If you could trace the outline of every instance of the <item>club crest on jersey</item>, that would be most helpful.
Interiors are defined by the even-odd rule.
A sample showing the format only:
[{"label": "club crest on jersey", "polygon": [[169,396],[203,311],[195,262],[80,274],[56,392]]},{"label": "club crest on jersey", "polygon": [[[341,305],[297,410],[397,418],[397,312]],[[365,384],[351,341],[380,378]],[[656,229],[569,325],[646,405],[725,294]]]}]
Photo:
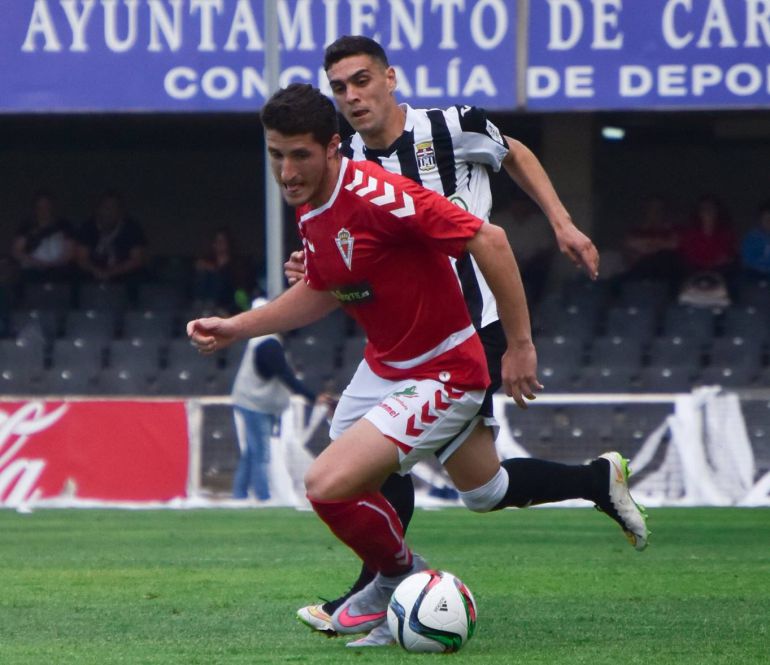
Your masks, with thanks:
[{"label": "club crest on jersey", "polygon": [[436,158],[433,143],[430,141],[416,144],[415,149],[417,164],[420,171],[429,171],[436,168]]},{"label": "club crest on jersey", "polygon": [[343,260],[348,270],[352,270],[352,256],[353,252],[354,238],[347,229],[341,228],[338,233],[335,242]]}]

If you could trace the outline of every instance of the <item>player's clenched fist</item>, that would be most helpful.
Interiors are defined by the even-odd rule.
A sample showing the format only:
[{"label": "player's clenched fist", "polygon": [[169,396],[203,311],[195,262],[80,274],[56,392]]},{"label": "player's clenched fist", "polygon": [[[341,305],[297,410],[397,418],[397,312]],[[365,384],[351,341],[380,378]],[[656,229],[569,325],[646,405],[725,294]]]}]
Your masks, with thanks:
[{"label": "player's clenched fist", "polygon": [[284,264],[285,275],[290,286],[303,279],[305,270],[304,261],[304,251],[301,250],[292,252],[288,260]]},{"label": "player's clenched fist", "polygon": [[217,317],[209,317],[195,320],[188,322],[186,330],[192,345],[200,352],[204,354],[209,354],[226,347],[234,341],[235,337],[233,327],[230,320]]}]

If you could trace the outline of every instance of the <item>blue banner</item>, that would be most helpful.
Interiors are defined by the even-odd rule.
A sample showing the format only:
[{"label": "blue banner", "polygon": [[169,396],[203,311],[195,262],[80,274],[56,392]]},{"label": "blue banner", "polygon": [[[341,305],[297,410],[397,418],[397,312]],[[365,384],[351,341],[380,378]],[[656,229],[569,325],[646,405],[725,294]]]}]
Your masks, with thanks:
[{"label": "blue banner", "polygon": [[529,59],[527,74],[527,108],[533,110],[696,108],[764,107],[770,105],[770,0],[530,0]]},{"label": "blue banner", "polygon": [[[263,0],[0,0],[0,112],[251,111],[259,109],[265,98],[264,45],[265,33]],[[476,104],[491,109],[515,108],[516,0],[277,0],[282,86],[296,81],[313,83],[328,92],[322,64],[324,46],[343,34],[362,34],[380,41],[398,72],[400,98],[418,106],[444,106],[454,103]]]}]

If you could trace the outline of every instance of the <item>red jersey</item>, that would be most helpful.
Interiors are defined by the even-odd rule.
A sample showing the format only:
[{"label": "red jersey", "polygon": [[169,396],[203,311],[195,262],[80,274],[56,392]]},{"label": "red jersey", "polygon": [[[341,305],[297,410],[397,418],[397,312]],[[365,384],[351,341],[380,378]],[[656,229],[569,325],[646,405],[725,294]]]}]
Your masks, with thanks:
[{"label": "red jersey", "polygon": [[364,355],[373,371],[385,379],[429,378],[467,389],[487,388],[489,380],[483,348],[470,319],[457,276],[446,256],[459,257],[483,222],[434,192],[424,189],[409,179],[388,172],[373,162],[342,159],[339,178],[330,200],[318,209],[302,206],[295,211],[305,254],[305,280],[311,288],[331,291],[340,301],[343,307],[365,330],[368,341]]}]

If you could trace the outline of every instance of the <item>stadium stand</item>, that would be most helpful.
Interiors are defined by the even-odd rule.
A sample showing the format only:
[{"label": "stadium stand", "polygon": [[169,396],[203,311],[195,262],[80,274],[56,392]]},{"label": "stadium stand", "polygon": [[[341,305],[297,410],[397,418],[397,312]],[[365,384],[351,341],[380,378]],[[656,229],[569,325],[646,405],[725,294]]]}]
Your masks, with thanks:
[{"label": "stadium stand", "polygon": [[627,367],[634,369],[640,368],[642,364],[644,348],[642,340],[636,337],[602,336],[594,339],[589,348],[589,366]]},{"label": "stadium stand", "polygon": [[60,373],[68,369],[71,373],[84,374],[92,378],[96,376],[105,364],[105,346],[100,338],[79,338],[62,338],[54,340],[50,348],[49,368]]},{"label": "stadium stand", "polygon": [[124,396],[135,395],[143,395],[148,394],[151,385],[147,374],[140,369],[136,369],[132,367],[119,366],[105,367],[100,371],[96,383],[99,393],[103,394]]},{"label": "stadium stand", "polygon": [[630,366],[599,364],[583,368],[575,382],[574,387],[575,391],[599,393],[628,393],[634,391],[638,370]]},{"label": "stadium stand", "polygon": [[174,332],[175,318],[173,310],[159,309],[131,309],[124,312],[122,323],[122,337],[129,339],[138,338],[142,339],[169,340]]},{"label": "stadium stand", "polygon": [[113,310],[105,309],[93,309],[79,310],[73,309],[64,313],[62,320],[62,337],[69,339],[85,339],[94,341],[98,340],[105,345],[117,334],[117,316]]},{"label": "stadium stand", "polygon": [[59,335],[61,328],[61,314],[53,310],[27,309],[16,309],[11,312],[10,327],[13,335],[17,337],[34,338],[50,341]]},{"label": "stadium stand", "polygon": [[657,327],[657,313],[655,308],[645,304],[640,305],[611,305],[607,312],[603,328],[604,335],[638,339],[645,342],[655,335]]},{"label": "stadium stand", "polygon": [[107,349],[107,367],[114,369],[127,369],[139,373],[146,378],[153,378],[160,369],[161,343],[154,339],[131,338],[133,339],[113,339]]},{"label": "stadium stand", "polygon": [[88,366],[75,366],[61,367],[55,366],[44,371],[39,382],[39,394],[63,396],[70,395],[88,395],[99,394],[99,387],[96,378],[98,373]]},{"label": "stadium stand", "polygon": [[[612,282],[578,279],[530,304],[541,379],[548,392],[671,392],[714,383],[734,388],[757,388],[768,385],[768,341],[770,337],[770,288],[763,283],[738,284],[736,303],[720,310],[679,305],[666,283],[653,280]],[[191,258],[169,257],[153,261],[154,281],[139,284],[135,303],[130,301],[124,285],[84,282],[73,290],[68,283],[30,284],[16,301],[0,351],[5,391],[41,394],[53,381],[59,390],[69,386],[125,394],[150,387],[153,394],[228,394],[245,345],[241,344],[211,358],[194,353],[184,334],[184,324],[193,317],[209,315],[192,301]],[[323,320],[286,336],[288,356],[300,375],[315,389],[343,389],[362,358],[365,339],[340,310]],[[91,384],[78,383],[86,365]],[[622,427],[622,437],[633,437],[634,428]],[[67,369],[71,377],[53,376]]]},{"label": "stadium stand", "polygon": [[126,287],[123,283],[90,282],[86,282],[80,285],[77,294],[77,301],[79,309],[88,310],[111,310],[121,312],[127,309],[129,305],[129,299]]},{"label": "stadium stand", "polygon": [[23,286],[20,306],[25,309],[32,310],[50,310],[60,312],[66,311],[74,304],[73,289],[71,282],[32,282]]},{"label": "stadium stand", "polygon": [[703,357],[703,340],[699,338],[680,335],[660,336],[653,339],[648,348],[648,357],[649,365],[654,366],[678,367],[684,366],[696,369],[700,367]]},{"label": "stadium stand", "polygon": [[661,311],[671,298],[669,284],[661,280],[631,280],[622,282],[619,286],[615,301],[618,307],[638,307],[642,305],[650,308],[654,311]]}]

